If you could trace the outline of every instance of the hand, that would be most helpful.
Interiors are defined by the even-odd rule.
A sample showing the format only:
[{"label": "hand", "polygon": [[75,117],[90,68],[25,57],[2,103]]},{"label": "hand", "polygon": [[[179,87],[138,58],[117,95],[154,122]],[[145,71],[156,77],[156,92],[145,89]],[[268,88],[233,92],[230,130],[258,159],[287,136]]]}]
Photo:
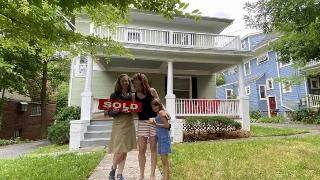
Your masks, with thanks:
[{"label": "hand", "polygon": [[122,109],[122,112],[128,114],[126,113],[130,113],[129,110],[130,109]]}]

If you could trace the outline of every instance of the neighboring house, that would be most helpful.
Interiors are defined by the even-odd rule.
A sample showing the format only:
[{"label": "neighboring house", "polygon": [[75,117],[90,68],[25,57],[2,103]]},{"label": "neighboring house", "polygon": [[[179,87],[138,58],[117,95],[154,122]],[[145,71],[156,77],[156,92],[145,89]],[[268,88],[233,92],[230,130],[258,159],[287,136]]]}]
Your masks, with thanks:
[{"label": "neighboring house", "polygon": [[[31,102],[31,99],[25,96],[15,93],[10,93],[6,91],[4,93],[0,91],[2,97],[2,93],[5,100],[3,109],[3,113],[0,122],[0,138],[7,139],[19,137],[22,139],[26,139],[35,140],[42,139],[41,132],[41,111],[40,104],[35,102]],[[48,126],[53,123],[53,119],[56,109],[56,104],[49,104],[47,108],[48,116],[47,122]]]},{"label": "neighboring house", "polygon": [[[69,105],[81,106],[81,120],[71,122],[70,135],[70,149],[76,149],[93,140],[85,139],[94,127],[88,127],[93,124],[93,120],[102,118],[97,109],[98,98],[108,98],[113,91],[115,80],[119,74],[124,73],[131,75],[138,72],[145,73],[165,104],[172,118],[173,141],[178,142],[182,140],[182,117],[187,116],[222,115],[242,119],[244,129],[249,130],[247,114],[246,110],[239,111],[240,103],[246,103],[248,99],[228,100],[215,101],[215,73],[227,68],[237,65],[250,56],[248,52],[241,49],[240,38],[236,36],[225,36],[219,34],[234,21],[222,18],[205,17],[199,22],[178,16],[172,21],[168,21],[164,18],[153,13],[132,11],[130,24],[123,26],[119,26],[113,35],[106,27],[95,27],[85,15],[77,19],[75,25],[78,32],[85,34],[91,34],[101,37],[109,37],[122,43],[135,57],[135,61],[125,57],[112,56],[111,61],[107,63],[103,54],[96,57],[85,55],[74,58],[71,67],[69,99]],[[107,139],[95,139],[107,143]]]},{"label": "neighboring house", "polygon": [[[249,96],[250,106],[250,111],[255,111],[259,110],[270,116],[275,116],[279,113],[283,115],[290,111],[297,110],[305,107],[312,102],[306,98],[309,94],[320,94],[319,76],[310,77],[300,83],[294,83],[288,80],[294,76],[298,79],[301,77],[302,73],[311,71],[308,69],[318,68],[314,70],[319,70],[320,68],[319,64],[311,66],[306,66],[305,68],[297,69],[290,63],[284,64],[278,61],[280,57],[278,56],[276,52],[269,49],[269,42],[273,41],[277,39],[277,35],[270,35],[260,33],[256,34],[250,35],[242,39],[242,49],[252,52],[252,57],[244,61],[243,65],[245,77],[245,94]],[[235,98],[238,94],[239,89],[238,84],[238,75],[237,70],[233,67],[224,71],[225,79],[226,84],[217,87],[217,98],[222,99],[230,99]],[[319,96],[309,96],[311,98],[320,100]]]}]

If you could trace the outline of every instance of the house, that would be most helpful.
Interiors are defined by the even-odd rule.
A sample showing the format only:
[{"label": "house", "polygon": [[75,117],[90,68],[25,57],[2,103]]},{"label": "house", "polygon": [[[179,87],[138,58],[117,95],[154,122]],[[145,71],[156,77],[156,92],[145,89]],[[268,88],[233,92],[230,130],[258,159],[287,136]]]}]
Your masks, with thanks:
[{"label": "house", "polygon": [[[16,93],[11,93],[7,91],[2,90],[0,93],[4,100],[4,104],[2,114],[0,118],[0,138],[4,139],[8,139],[20,137],[22,139],[37,140],[43,138],[41,134],[41,110],[40,103],[32,102],[30,98]],[[48,119],[46,124],[49,126],[53,122],[56,109],[56,104],[49,104],[47,108]]]},{"label": "house", "polygon": [[[258,33],[244,37],[241,43],[242,49],[250,51],[252,56],[243,62],[245,85],[245,94],[249,97],[250,111],[260,111],[269,116],[275,116],[279,114],[284,115],[288,112],[311,106],[314,107],[319,104],[320,96],[318,96],[320,92],[319,81],[319,76],[311,72],[319,72],[319,64],[315,61],[306,65],[304,68],[295,68],[292,63],[286,63],[286,64],[279,62],[280,57],[276,52],[269,49],[269,43],[277,39],[278,35]],[[231,99],[238,95],[239,90],[238,81],[238,74],[234,66],[224,71],[225,84],[217,87],[217,99]],[[303,78],[302,74],[309,73],[308,78]],[[302,79],[298,82],[293,82],[293,79]]]},{"label": "house", "polygon": [[[233,20],[213,17],[202,17],[200,22],[180,16],[176,16],[173,21],[169,21],[162,17],[150,12],[141,12],[132,10],[130,24],[118,26],[113,34],[105,27],[97,27],[84,15],[76,19],[75,26],[78,32],[85,34],[91,34],[101,37],[110,37],[114,40],[122,43],[135,57],[135,61],[127,57],[112,56],[110,61],[106,63],[104,55],[92,56],[85,54],[74,58],[71,67],[69,99],[69,105],[76,106],[81,106],[81,120],[71,121],[70,134],[70,149],[75,149],[100,142],[104,146],[108,140],[108,135],[102,136],[101,133],[110,133],[106,126],[110,126],[110,121],[105,120],[97,108],[99,98],[108,98],[113,91],[115,79],[121,73],[132,75],[137,72],[145,73],[165,104],[172,118],[171,122],[172,126],[173,142],[182,142],[183,122],[183,117],[188,116],[222,115],[241,119],[243,129],[250,130],[248,110],[247,112],[248,98],[243,94],[234,100],[215,100],[216,96],[215,73],[227,68],[235,66],[242,66],[242,61],[251,56],[248,51],[241,50],[240,36],[228,36],[220,34],[223,30],[231,24]],[[239,80],[243,80],[243,74],[239,73]],[[244,69],[239,67],[240,72]]]}]

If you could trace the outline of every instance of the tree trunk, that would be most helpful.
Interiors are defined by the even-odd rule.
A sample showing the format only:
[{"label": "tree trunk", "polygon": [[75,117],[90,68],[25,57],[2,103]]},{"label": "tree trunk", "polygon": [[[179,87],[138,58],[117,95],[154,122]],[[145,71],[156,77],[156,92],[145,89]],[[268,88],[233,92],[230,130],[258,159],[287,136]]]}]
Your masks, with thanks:
[{"label": "tree trunk", "polygon": [[42,72],[41,95],[40,93],[41,108],[41,134],[42,138],[46,138],[47,134],[47,98],[47,91],[48,69],[48,63],[46,60],[43,64]]}]

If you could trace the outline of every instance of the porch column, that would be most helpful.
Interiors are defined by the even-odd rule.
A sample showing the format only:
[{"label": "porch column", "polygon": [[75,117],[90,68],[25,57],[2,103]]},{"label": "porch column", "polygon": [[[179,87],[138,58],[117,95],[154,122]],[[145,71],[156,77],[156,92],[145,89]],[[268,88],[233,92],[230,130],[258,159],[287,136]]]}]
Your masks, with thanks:
[{"label": "porch column", "polygon": [[242,120],[242,129],[248,131],[250,131],[250,124],[249,107],[249,97],[245,95],[245,91],[244,76],[244,70],[243,63],[242,63],[238,65],[238,76],[239,82],[238,80],[239,92],[239,98],[240,102],[239,107],[239,113]]},{"label": "porch column", "polygon": [[176,119],[175,104],[175,96],[173,93],[173,62],[171,61],[168,62],[167,82],[167,93],[165,97],[166,99],[166,106],[167,110],[170,114],[171,118],[170,122],[172,127],[171,128],[171,136],[174,142],[179,143],[177,142],[182,142],[183,138],[183,120],[179,119]]},{"label": "porch column", "polygon": [[81,144],[81,142],[84,138],[84,134],[87,130],[87,127],[90,123],[90,121],[92,117],[92,105],[93,101],[92,84],[92,79],[93,63],[91,55],[86,55],[87,61],[87,66],[85,82],[85,86],[84,90],[81,94],[81,113],[80,120],[76,120],[70,121],[70,136],[69,149],[71,150],[75,150],[80,148]]}]

